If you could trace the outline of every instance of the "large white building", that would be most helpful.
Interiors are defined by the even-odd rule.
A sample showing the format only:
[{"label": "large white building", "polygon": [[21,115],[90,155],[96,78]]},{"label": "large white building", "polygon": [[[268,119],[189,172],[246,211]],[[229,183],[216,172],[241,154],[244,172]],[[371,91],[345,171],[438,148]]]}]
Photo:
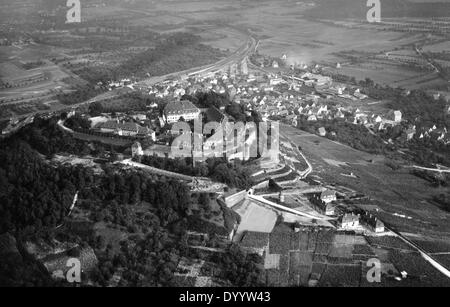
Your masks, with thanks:
[{"label": "large white building", "polygon": [[200,109],[196,107],[193,103],[187,100],[181,100],[179,101],[172,101],[167,104],[164,110],[164,114],[166,118],[167,123],[173,123],[178,122],[182,118],[187,121],[193,120],[199,117],[200,113],[201,113]]}]

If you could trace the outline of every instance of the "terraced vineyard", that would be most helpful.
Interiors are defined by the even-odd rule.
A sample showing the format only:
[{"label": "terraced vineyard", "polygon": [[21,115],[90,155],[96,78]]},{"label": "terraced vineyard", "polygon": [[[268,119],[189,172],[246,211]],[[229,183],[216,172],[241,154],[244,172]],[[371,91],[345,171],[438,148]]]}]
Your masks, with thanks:
[{"label": "terraced vineyard", "polygon": [[[450,285],[444,276],[432,267],[417,253],[413,251],[397,237],[367,237],[350,233],[339,232],[331,229],[322,229],[303,227],[296,232],[286,224],[279,224],[269,236],[268,249],[266,256],[266,283],[270,286],[348,286],[352,287],[369,286],[385,286]],[[367,261],[373,258],[380,259],[381,265],[381,283],[370,283],[367,279],[367,273],[372,266],[367,266]],[[407,279],[396,280],[402,271],[406,271],[408,275]]]}]

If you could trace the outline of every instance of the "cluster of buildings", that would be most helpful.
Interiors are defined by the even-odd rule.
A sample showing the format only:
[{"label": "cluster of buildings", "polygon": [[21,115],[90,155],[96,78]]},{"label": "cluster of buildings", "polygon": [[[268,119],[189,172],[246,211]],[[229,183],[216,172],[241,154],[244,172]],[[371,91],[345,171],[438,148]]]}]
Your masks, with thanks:
[{"label": "cluster of buildings", "polygon": [[157,120],[157,116],[151,116],[152,113],[145,113],[147,112],[137,113],[132,112],[128,113],[104,114],[103,115],[89,118],[91,125],[91,130],[94,132],[107,135],[114,135],[122,137],[128,137],[138,139],[142,139],[144,138],[152,140],[153,142],[157,140],[156,129],[158,125]]},{"label": "cluster of buildings", "polygon": [[[107,88],[110,90],[114,90],[112,89],[127,87],[131,89],[134,89],[133,85],[134,87],[135,82],[131,82],[133,81],[127,78],[125,78],[118,81],[111,81],[107,83]],[[104,84],[100,82],[96,85],[101,86]]]},{"label": "cluster of buildings", "polygon": [[143,127],[138,124],[134,122],[129,122],[121,121],[117,120],[111,120],[98,124],[95,128],[99,131],[103,133],[107,133],[114,134],[119,136],[140,137],[150,137],[154,142],[156,139],[156,132],[148,127]]},{"label": "cluster of buildings", "polygon": [[[246,61],[238,65],[234,65],[226,71],[201,75],[186,76],[178,79],[168,80],[152,85],[137,84],[126,79],[108,85],[112,87],[132,87],[158,98],[162,98],[169,101],[162,113],[155,115],[157,120],[150,125],[135,125],[136,120],[115,123],[111,121],[101,124],[97,127],[100,132],[111,133],[123,136],[130,136],[137,137],[150,136],[154,141],[158,138],[154,131],[179,121],[189,121],[198,118],[200,114],[206,115],[208,121],[215,121],[222,122],[226,116],[223,109],[211,110],[202,109],[186,99],[186,95],[193,96],[199,92],[213,92],[227,96],[231,100],[243,106],[248,116],[254,111],[260,115],[263,121],[271,119],[282,119],[296,127],[301,119],[313,122],[323,120],[342,120],[357,125],[363,125],[374,132],[384,131],[389,127],[399,126],[402,130],[402,136],[406,142],[415,138],[433,138],[446,144],[450,143],[450,137],[445,128],[432,127],[425,131],[418,131],[414,125],[405,125],[402,112],[397,110],[381,113],[376,113],[361,109],[356,102],[367,99],[367,95],[363,94],[358,88],[335,82],[328,76],[322,75],[318,69],[314,69],[309,72],[292,72],[292,75],[274,74],[262,69],[249,72]],[[336,131],[328,131],[322,127],[317,132],[320,136],[336,135]],[[217,141],[211,140],[207,146],[213,148]],[[220,116],[210,116],[212,112]]]},{"label": "cluster of buildings", "polygon": [[183,98],[184,95],[194,95],[198,92],[208,92],[212,91],[218,94],[226,95],[233,101],[244,106],[247,112],[256,111],[260,114],[263,120],[267,120],[272,117],[284,118],[296,125],[300,114],[306,116],[310,122],[322,119],[344,119],[356,124],[362,124],[382,130],[391,125],[398,125],[403,118],[399,110],[392,114],[370,114],[352,106],[347,100],[360,100],[368,98],[357,89],[347,89],[345,85],[334,83],[330,77],[315,73],[307,72],[297,76],[280,75],[256,71],[249,74],[247,69],[236,70],[231,67],[230,71],[200,76],[187,77],[183,79],[169,80],[147,87],[141,86],[140,90],[159,98],[163,98],[174,101],[166,111],[163,120],[167,123],[173,123],[178,121],[183,117],[186,121],[196,118],[201,111]]},{"label": "cluster of buildings", "polygon": [[329,216],[335,215],[335,203],[337,199],[336,197],[336,193],[330,190],[326,190],[320,193],[316,193],[312,194],[312,196],[310,200],[315,210],[324,215]]},{"label": "cluster of buildings", "polygon": [[415,125],[409,125],[408,129],[405,131],[406,137],[408,141],[414,138],[415,136],[420,139],[425,139],[434,140],[438,142],[441,142],[446,145],[450,144],[450,135],[446,127],[441,127],[439,128],[435,125],[429,128],[423,128],[419,130],[418,129],[417,130]]},{"label": "cluster of buildings", "polygon": [[359,230],[364,225],[372,231],[376,233],[381,233],[385,231],[384,223],[375,216],[371,214],[366,212],[362,214],[358,213],[350,212],[351,213],[346,213],[340,217],[340,224],[342,229],[347,230]]},{"label": "cluster of buildings", "polygon": [[338,206],[337,201],[336,192],[330,190],[326,190],[319,193],[313,193],[310,198],[310,201],[314,209],[321,214],[328,216],[338,216],[337,225],[344,230],[351,230],[355,231],[368,229],[373,232],[377,233],[381,233],[385,231],[384,223],[375,216],[368,212],[361,210],[353,210],[342,205]]}]

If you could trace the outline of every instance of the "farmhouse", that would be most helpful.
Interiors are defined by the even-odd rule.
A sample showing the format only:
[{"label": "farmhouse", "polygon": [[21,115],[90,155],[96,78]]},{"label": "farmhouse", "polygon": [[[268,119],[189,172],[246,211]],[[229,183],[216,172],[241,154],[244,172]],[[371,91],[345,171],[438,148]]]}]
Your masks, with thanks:
[{"label": "farmhouse", "polygon": [[360,216],[352,213],[347,213],[343,215],[341,219],[341,228],[345,229],[350,230],[357,228],[359,226],[359,222]]},{"label": "farmhouse", "polygon": [[328,190],[326,190],[322,192],[320,196],[321,201],[326,202],[324,203],[329,203],[335,201],[336,201],[336,193],[334,191]]},{"label": "farmhouse", "polygon": [[326,135],[326,131],[324,127],[320,127],[318,130],[319,135],[323,137],[327,136]]},{"label": "farmhouse", "polygon": [[412,139],[416,133],[416,129],[414,125],[413,127],[409,127],[405,132],[407,142],[408,141]]},{"label": "farmhouse", "polygon": [[316,211],[327,216],[330,216],[335,214],[335,207],[333,204],[329,204],[322,202],[318,202],[314,203]]},{"label": "farmhouse", "polygon": [[385,230],[385,228],[384,223],[375,216],[369,213],[365,213],[367,214],[362,215],[361,219],[364,224],[368,226],[371,230],[377,233],[384,232]]},{"label": "farmhouse", "polygon": [[314,209],[318,212],[320,213],[328,216],[336,214],[335,213],[335,208],[334,204],[325,202],[322,200],[321,199],[319,194],[313,194],[313,197],[310,199]]},{"label": "farmhouse", "polygon": [[314,115],[310,115],[312,116],[309,116],[307,120],[310,121],[317,121],[317,117]]},{"label": "farmhouse", "polygon": [[401,111],[394,111],[392,110],[388,112],[387,116],[388,120],[392,121],[396,123],[400,123],[402,119],[402,115]]},{"label": "farmhouse", "polygon": [[270,85],[277,85],[283,83],[283,79],[278,77],[279,78],[271,78],[269,82]]},{"label": "farmhouse", "polygon": [[182,118],[188,121],[198,118],[201,112],[199,108],[198,108],[191,102],[187,100],[182,100],[178,101],[172,101],[167,104],[164,110],[164,114],[166,118],[168,124],[178,122]]},{"label": "farmhouse", "polygon": [[357,98],[362,100],[368,98],[368,96],[364,94],[363,95],[360,91],[360,89],[356,89],[353,95]]},{"label": "farmhouse", "polygon": [[334,191],[326,190],[321,193],[313,193],[310,198],[310,201],[313,206],[314,209],[320,213],[328,216],[331,215],[335,215],[335,206],[332,202],[336,201],[336,195]]}]

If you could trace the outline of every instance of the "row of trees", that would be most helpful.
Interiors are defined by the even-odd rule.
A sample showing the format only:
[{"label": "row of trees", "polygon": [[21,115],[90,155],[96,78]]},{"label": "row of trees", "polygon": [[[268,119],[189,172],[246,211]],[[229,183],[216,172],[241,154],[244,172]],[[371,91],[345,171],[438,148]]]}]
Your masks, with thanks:
[{"label": "row of trees", "polygon": [[[321,120],[314,122],[308,121],[305,116],[301,116],[298,122],[298,128],[313,133],[317,133],[317,131],[320,127],[324,127],[326,129],[328,138],[344,143],[356,149],[372,153],[382,153],[387,149],[385,144],[381,138],[372,134],[363,126],[350,123],[343,120],[336,119],[332,120]],[[332,135],[331,132],[335,132],[335,135]]]},{"label": "row of trees", "polygon": [[241,161],[237,161],[230,163],[223,158],[210,158],[206,160],[206,162],[195,164],[197,165],[193,167],[191,158],[179,158],[175,159],[163,158],[155,156],[145,156],[141,158],[141,163],[154,167],[191,176],[209,177],[219,182],[225,183],[231,187],[235,187],[241,189],[246,189],[252,186],[253,183],[250,170]]},{"label": "row of trees", "polygon": [[200,108],[209,108],[214,107],[218,109],[222,109],[225,108],[225,112],[230,116],[237,122],[243,122],[252,121],[257,124],[262,121],[260,114],[254,110],[250,111],[250,116],[247,115],[247,108],[243,105],[233,102],[230,98],[228,94],[220,94],[213,91],[208,92],[197,92],[194,96],[190,95],[184,95],[182,98],[190,101]]}]

